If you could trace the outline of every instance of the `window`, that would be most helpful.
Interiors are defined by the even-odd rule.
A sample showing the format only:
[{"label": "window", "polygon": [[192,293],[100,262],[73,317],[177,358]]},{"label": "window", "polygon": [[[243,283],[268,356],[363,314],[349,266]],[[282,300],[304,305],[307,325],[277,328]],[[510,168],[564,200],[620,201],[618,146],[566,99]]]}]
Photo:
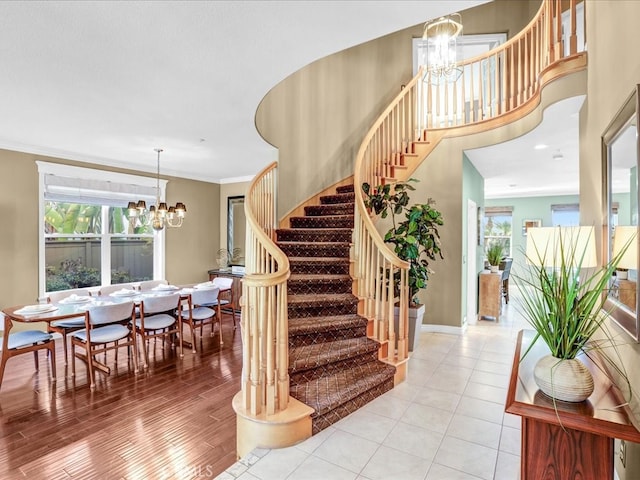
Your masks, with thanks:
[{"label": "window", "polygon": [[484,236],[485,248],[493,243],[498,242],[503,244],[505,255],[511,256],[512,230],[512,207],[485,207],[484,228]]},{"label": "window", "polygon": [[[40,200],[43,223],[40,244],[40,293],[76,288],[132,282],[164,277],[164,232],[155,233],[151,227],[129,222],[126,212],[127,201],[141,199],[155,204],[156,190],[155,185],[156,179],[63,165],[37,162],[40,179]],[[164,196],[166,181],[161,181],[161,200]]]},{"label": "window", "polygon": [[579,204],[557,204],[551,206],[552,226],[579,226]]}]

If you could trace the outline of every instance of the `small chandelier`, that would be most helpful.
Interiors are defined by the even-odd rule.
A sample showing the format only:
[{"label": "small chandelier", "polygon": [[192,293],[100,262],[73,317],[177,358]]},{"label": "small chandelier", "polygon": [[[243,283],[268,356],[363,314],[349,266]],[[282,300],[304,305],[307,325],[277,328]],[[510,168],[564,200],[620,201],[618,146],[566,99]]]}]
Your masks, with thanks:
[{"label": "small chandelier", "polygon": [[145,200],[140,200],[137,202],[129,202],[127,207],[128,211],[129,220],[135,220],[142,225],[150,225],[154,230],[159,231],[163,229],[165,225],[169,227],[181,227],[186,213],[186,207],[183,203],[179,202],[174,206],[167,208],[166,202],[160,202],[160,154],[164,149],[154,149],[157,153],[157,165],[156,206],[152,206],[147,210]]},{"label": "small chandelier", "polygon": [[457,66],[456,61],[456,38],[462,33],[461,14],[455,13],[425,23],[423,34],[423,38],[426,42],[426,50],[425,59],[426,71],[424,79],[433,83],[438,83],[442,81],[453,81],[457,80],[462,72]]}]

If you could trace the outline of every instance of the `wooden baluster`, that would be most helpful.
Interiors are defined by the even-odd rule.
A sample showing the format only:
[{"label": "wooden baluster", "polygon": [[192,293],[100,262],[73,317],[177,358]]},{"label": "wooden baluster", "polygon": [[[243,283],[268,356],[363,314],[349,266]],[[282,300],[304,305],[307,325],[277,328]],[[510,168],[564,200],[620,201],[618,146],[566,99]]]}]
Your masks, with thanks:
[{"label": "wooden baluster", "polygon": [[478,62],[479,72],[478,78],[479,80],[478,106],[478,117],[477,121],[482,121],[484,118],[484,105],[485,97],[484,93],[485,83],[487,79],[484,73],[482,66],[482,61]]},{"label": "wooden baluster", "polygon": [[456,80],[453,85],[452,87],[453,91],[452,93],[453,101],[452,103],[453,107],[453,125],[455,126],[459,124],[458,111],[458,102],[459,102],[457,90],[458,80]]},{"label": "wooden baluster", "polygon": [[501,49],[500,54],[500,68],[501,72],[500,91],[500,114],[506,113],[507,109],[508,96],[507,83],[507,53],[505,49]]},{"label": "wooden baluster", "polygon": [[556,56],[554,58],[555,61],[560,60],[564,55],[564,51],[562,41],[562,14],[561,1],[557,0],[553,3],[555,3],[555,25],[556,29],[555,34],[555,52]]},{"label": "wooden baluster", "polygon": [[472,123],[476,121],[475,94],[474,96],[475,91],[474,74],[474,64],[470,64],[470,100],[469,104],[470,112],[470,122]]},{"label": "wooden baluster", "polygon": [[572,55],[577,53],[577,30],[576,7],[576,0],[570,0],[570,26],[569,49],[569,54]]}]

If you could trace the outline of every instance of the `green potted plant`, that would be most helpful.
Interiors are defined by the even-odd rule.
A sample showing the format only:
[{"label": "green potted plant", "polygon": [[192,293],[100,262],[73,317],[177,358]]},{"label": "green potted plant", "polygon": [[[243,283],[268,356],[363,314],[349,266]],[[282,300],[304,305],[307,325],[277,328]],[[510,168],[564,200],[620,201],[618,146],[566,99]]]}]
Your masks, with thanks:
[{"label": "green potted plant", "polygon": [[492,272],[498,272],[500,263],[504,255],[504,247],[502,243],[498,241],[494,241],[489,243],[486,250],[486,256]]},{"label": "green potted plant", "polygon": [[[630,387],[620,359],[611,356],[608,352],[617,353],[614,341],[602,325],[606,317],[603,311],[612,276],[626,248],[605,265],[598,268],[595,256],[595,241],[592,227],[553,227],[531,232],[527,241],[526,259],[528,266],[513,274],[520,293],[519,306],[522,314],[535,332],[534,339],[524,354],[526,356],[535,342],[540,338],[551,352],[539,360],[534,369],[534,379],[543,392],[554,399],[573,402],[584,401],[593,391],[593,380],[588,369],[577,357],[583,353],[602,366],[603,370],[611,372],[613,377],[626,381],[629,393]],[[593,339],[598,332],[598,341]]]},{"label": "green potted plant", "polygon": [[[411,178],[406,182],[397,182],[393,184],[379,185],[372,189],[368,182],[361,185],[365,194],[365,205],[373,213],[384,219],[391,215],[392,225],[383,238],[385,242],[393,245],[395,254],[410,264],[408,276],[410,320],[412,316],[416,320],[409,325],[410,349],[412,351],[416,337],[416,325],[421,325],[425,305],[421,305],[417,296],[419,291],[426,288],[432,271],[429,267],[430,262],[443,257],[441,249],[438,227],[443,225],[442,213],[434,208],[435,201],[429,197],[426,203],[410,205],[409,192],[416,189],[411,183],[419,180]],[[398,293],[400,277],[393,278],[396,291]]]}]

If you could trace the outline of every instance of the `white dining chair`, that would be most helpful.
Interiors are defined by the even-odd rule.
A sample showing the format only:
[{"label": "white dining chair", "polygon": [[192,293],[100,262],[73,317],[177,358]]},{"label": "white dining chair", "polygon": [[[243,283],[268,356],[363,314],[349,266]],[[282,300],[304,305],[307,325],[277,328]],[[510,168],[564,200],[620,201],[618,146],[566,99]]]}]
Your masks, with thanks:
[{"label": "white dining chair", "polygon": [[214,285],[218,287],[220,291],[219,297],[214,305],[219,305],[224,308],[230,308],[233,322],[234,331],[236,328],[236,321],[235,300],[233,286],[233,278],[229,277],[214,277],[211,281]]},{"label": "white dining chair", "polygon": [[147,291],[152,290],[152,289],[161,285],[168,285],[168,281],[166,280],[146,280],[148,281],[143,281],[139,283],[139,290],[144,292]]},{"label": "white dining chair", "polygon": [[135,319],[134,323],[136,331],[141,337],[141,341],[143,350],[144,368],[148,368],[149,363],[148,346],[149,339],[159,337],[163,337],[163,346],[165,340],[172,341],[174,337],[178,337],[179,341],[179,354],[182,359],[183,355],[181,328],[181,324],[178,320],[180,314],[181,306],[180,302],[181,296],[178,292],[170,294],[143,297],[139,306],[139,317]]},{"label": "white dining chair", "polygon": [[34,354],[35,370],[39,371],[38,350],[47,350],[51,365],[51,373],[52,381],[56,381],[55,344],[52,334],[36,330],[27,330],[11,333],[11,320],[4,317],[0,312],[0,320],[4,320],[4,334],[0,343],[0,351],[1,355],[0,364],[0,389],[1,387],[7,361],[11,358],[15,356],[31,352]]},{"label": "white dining chair", "polygon": [[[50,333],[58,333],[62,336],[64,355],[64,366],[68,365],[68,359],[67,336],[68,334],[81,329],[85,327],[85,316],[83,312],[76,317],[48,323],[47,330]],[[66,300],[74,296],[83,298],[92,296],[89,289],[83,288],[74,289],[52,292],[47,293],[47,299],[49,303],[58,303]]]},{"label": "white dining chair", "polygon": [[[182,322],[188,324],[190,328],[192,339],[192,352],[196,354],[196,329],[200,329],[200,336],[202,339],[203,329],[205,325],[211,325],[211,331],[210,336],[214,337],[215,323],[218,323],[219,337],[219,345],[223,346],[223,339],[220,318],[220,306],[218,302],[219,293],[220,291],[218,287],[213,286],[209,288],[194,288],[188,297],[187,302],[187,308],[182,310],[181,315]],[[216,309],[218,313],[216,316]]]},{"label": "white dining chair", "polygon": [[[91,305],[87,309],[85,315],[85,328],[71,333],[72,359],[72,377],[75,377],[75,359],[79,358],[87,363],[91,390],[95,389],[95,377],[94,368],[110,375],[110,368],[105,364],[99,362],[94,358],[97,354],[115,350],[116,354],[115,359],[117,364],[117,350],[126,346],[130,357],[130,347],[133,347],[134,353],[133,357],[134,373],[138,373],[136,334],[135,329],[131,327],[131,322],[135,319],[134,312],[134,302],[129,300],[119,303]],[[76,347],[82,348],[85,352],[84,354],[75,352]]]}]

